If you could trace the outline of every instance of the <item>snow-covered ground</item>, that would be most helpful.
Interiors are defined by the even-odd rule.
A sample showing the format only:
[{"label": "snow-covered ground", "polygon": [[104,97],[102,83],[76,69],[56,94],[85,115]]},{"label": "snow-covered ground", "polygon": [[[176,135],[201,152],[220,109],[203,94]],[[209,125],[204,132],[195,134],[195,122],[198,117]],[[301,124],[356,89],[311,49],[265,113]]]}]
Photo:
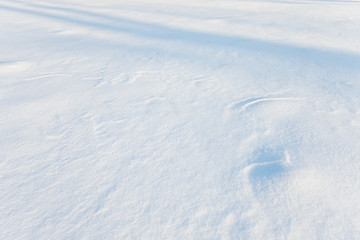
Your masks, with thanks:
[{"label": "snow-covered ground", "polygon": [[0,239],[273,239],[360,239],[360,1],[262,0],[251,1],[229,0],[195,0],[191,1],[169,0],[0,0]]}]

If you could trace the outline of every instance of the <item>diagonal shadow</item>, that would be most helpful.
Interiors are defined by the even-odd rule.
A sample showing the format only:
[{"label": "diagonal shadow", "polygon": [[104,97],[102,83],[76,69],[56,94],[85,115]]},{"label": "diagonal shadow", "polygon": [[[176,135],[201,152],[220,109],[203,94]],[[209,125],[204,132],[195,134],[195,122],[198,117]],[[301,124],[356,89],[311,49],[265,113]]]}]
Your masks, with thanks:
[{"label": "diagonal shadow", "polygon": [[[65,16],[60,14],[50,13],[45,11],[14,7],[0,4],[0,9],[31,15],[87,27],[114,32],[125,33],[143,38],[155,39],[169,41],[180,41],[197,46],[202,46],[206,45],[212,47],[227,48],[231,48],[235,51],[240,49],[250,51],[269,54],[314,64],[328,66],[339,66],[347,68],[360,68],[360,55],[352,53],[329,51],[308,47],[302,47],[243,37],[193,31],[189,30],[174,28],[158,24],[149,23],[117,17],[108,16],[102,14],[73,9],[59,7],[45,6],[27,3],[27,5],[31,5],[40,9],[56,10],[65,14],[72,13],[78,15],[75,17]],[[97,20],[81,19],[81,17],[90,17],[97,18]]]}]

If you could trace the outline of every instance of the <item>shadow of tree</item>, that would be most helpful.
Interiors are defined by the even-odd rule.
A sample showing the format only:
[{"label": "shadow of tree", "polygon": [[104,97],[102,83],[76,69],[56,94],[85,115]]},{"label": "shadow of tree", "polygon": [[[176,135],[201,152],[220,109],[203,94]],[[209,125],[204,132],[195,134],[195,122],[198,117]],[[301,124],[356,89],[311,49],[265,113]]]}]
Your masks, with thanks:
[{"label": "shadow of tree", "polygon": [[[80,10],[61,7],[47,6],[31,3],[25,4],[37,8],[36,10],[23,7],[17,7],[4,5],[0,5],[0,9],[15,12],[32,15],[53,20],[87,27],[99,30],[105,30],[117,33],[126,33],[141,38],[168,41],[178,41],[190,44],[195,46],[209,46],[213,48],[230,48],[232,51],[243,50],[284,57],[302,62],[311,63],[321,66],[340,66],[346,68],[360,67],[360,55],[337,51],[327,51],[320,49],[309,47],[302,47],[286,44],[267,41],[237,36],[224,35],[205,32],[198,32],[190,30],[175,28],[163,25],[139,21],[118,17],[108,16],[103,14]],[[57,10],[55,13],[49,10]],[[24,4],[22,1],[17,2]]]}]

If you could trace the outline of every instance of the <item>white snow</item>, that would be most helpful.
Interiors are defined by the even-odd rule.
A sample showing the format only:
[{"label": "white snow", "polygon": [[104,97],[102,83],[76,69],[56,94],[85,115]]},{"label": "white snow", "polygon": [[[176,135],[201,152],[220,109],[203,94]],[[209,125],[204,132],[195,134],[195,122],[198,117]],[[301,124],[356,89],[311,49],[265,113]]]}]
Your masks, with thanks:
[{"label": "white snow", "polygon": [[360,13],[360,1],[268,0],[245,1],[235,0],[196,0],[188,2],[177,0],[101,0],[0,0],[0,239],[360,239]]}]

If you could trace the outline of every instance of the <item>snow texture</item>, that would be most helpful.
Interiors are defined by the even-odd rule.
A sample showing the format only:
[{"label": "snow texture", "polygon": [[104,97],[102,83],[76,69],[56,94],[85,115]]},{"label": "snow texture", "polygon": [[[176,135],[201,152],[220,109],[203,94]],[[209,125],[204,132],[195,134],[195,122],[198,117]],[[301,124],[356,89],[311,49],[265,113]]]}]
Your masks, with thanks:
[{"label": "snow texture", "polygon": [[0,0],[0,239],[282,239],[360,239],[360,190],[360,1],[270,0],[196,0],[188,2],[177,0],[70,0]]}]

